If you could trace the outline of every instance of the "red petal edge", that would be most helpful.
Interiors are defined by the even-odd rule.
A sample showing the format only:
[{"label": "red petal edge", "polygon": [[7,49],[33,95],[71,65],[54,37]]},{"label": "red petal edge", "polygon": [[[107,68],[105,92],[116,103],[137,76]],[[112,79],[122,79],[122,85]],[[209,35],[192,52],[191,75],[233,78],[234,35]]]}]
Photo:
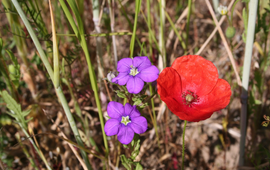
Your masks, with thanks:
[{"label": "red petal edge", "polygon": [[178,98],[179,95],[180,97],[182,92],[181,83],[181,79],[177,72],[172,68],[171,67],[167,67],[161,72],[157,80],[157,84],[158,94],[160,95],[160,99],[166,103],[168,107],[173,113],[179,111],[179,102],[174,98]]}]

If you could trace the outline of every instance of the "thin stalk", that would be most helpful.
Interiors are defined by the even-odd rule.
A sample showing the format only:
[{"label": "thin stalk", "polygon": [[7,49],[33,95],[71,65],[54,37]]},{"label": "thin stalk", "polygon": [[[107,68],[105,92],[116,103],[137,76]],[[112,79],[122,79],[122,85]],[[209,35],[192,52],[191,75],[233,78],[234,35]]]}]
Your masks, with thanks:
[{"label": "thin stalk", "polygon": [[[123,6],[121,3],[121,0],[118,0],[119,4],[121,7],[121,11],[122,13],[120,14],[123,14],[127,21],[129,25],[130,29],[133,29],[133,25],[129,19]],[[135,36],[136,41],[139,46],[142,47],[142,45],[139,39]],[[146,54],[146,51],[143,52]],[[134,33],[130,34],[133,35],[133,34]]]},{"label": "thin stalk", "polygon": [[35,162],[31,156],[30,155],[28,151],[22,143],[20,139],[20,137],[19,133],[16,133],[15,136],[19,144],[27,158],[28,159],[35,170],[39,170],[35,163]]},{"label": "thin stalk", "polygon": [[181,169],[184,170],[184,164],[185,150],[185,131],[187,122],[185,119],[184,123],[184,127],[182,137],[182,165]]},{"label": "thin stalk", "polygon": [[161,52],[159,55],[158,62],[159,62],[158,66],[160,70],[164,70],[162,69],[166,67],[166,57],[165,44],[164,33],[165,17],[165,10],[166,4],[165,0],[160,0],[159,3],[160,22],[159,29],[159,48]]},{"label": "thin stalk", "polygon": [[[46,69],[54,85],[56,85],[54,83],[53,76],[54,78],[54,73],[50,64],[44,52],[40,43],[31,26],[17,0],[12,0],[13,3],[18,12],[28,31],[39,53],[40,58],[41,58]],[[82,140],[80,136],[75,122],[73,117],[71,113],[67,102],[62,90],[60,86],[56,87],[55,87],[57,94],[60,100],[63,107],[68,120],[75,137],[78,144],[83,147],[84,146]],[[82,150],[81,149],[81,154],[82,154],[85,161],[89,166],[87,167],[91,167],[86,153]]]},{"label": "thin stalk", "polygon": [[[206,41],[204,41],[204,43],[200,48],[200,49],[196,54],[196,55],[200,55],[210,41],[214,36],[218,29],[218,27],[215,27],[215,28],[212,32],[210,36],[209,35]],[[226,18],[225,14],[224,16],[222,16],[218,23],[218,25],[222,25],[223,22]],[[234,0],[232,0],[229,5],[228,8],[229,11],[234,3]],[[232,9],[231,11],[233,11]]]},{"label": "thin stalk", "polygon": [[[59,87],[55,89],[57,93],[62,105],[65,112],[70,125],[73,132],[76,140],[79,146],[85,147],[84,146],[84,144],[80,136],[78,129],[76,125],[76,123],[73,117],[71,112],[70,111],[69,107],[63,92],[60,86]],[[81,153],[84,160],[88,169],[92,169],[86,152],[82,150],[81,149]]]},{"label": "thin stalk", "polygon": [[[25,39],[20,36],[23,36],[23,32],[21,28],[21,24],[20,24],[18,15],[12,14],[8,12],[7,11],[6,15],[11,28],[13,35],[14,33],[13,37],[15,41],[19,56],[21,57],[23,62],[26,67],[26,71],[29,76],[29,81],[28,86],[32,96],[35,101],[36,101],[36,95],[37,97],[36,91],[36,87],[35,82],[33,78],[33,75],[31,71],[31,67],[29,67],[29,64],[27,58],[27,49]],[[6,9],[14,9],[13,4],[12,6],[11,1],[7,0],[2,0],[2,2]]]},{"label": "thin stalk", "polygon": [[[150,33],[152,29],[151,26],[151,11],[150,4],[150,0],[147,0],[147,23],[149,31]],[[153,53],[152,48],[152,40],[151,35],[152,34],[148,33],[149,37],[148,35],[149,47],[150,55],[151,57]]]},{"label": "thin stalk", "polygon": [[228,54],[234,70],[239,87],[240,86],[242,86],[241,80],[237,71],[237,70],[234,58],[232,53],[227,42],[223,32],[218,22],[214,12],[210,3],[209,0],[205,0],[207,6],[209,10],[209,12],[210,12],[218,30],[223,43]]},{"label": "thin stalk", "polygon": [[[0,54],[0,70],[2,73],[6,80],[5,82],[6,82],[8,88],[12,95],[16,100],[16,101],[20,101],[19,93],[18,93],[17,89],[16,89],[14,84],[11,79],[9,75],[9,71],[8,71],[6,63],[3,57],[1,51]],[[1,39],[0,39],[1,42],[3,40]]]},{"label": "thin stalk", "polygon": [[52,32],[53,51],[53,59],[54,63],[53,61],[54,67],[54,84],[56,88],[60,86],[60,80],[59,63],[59,53],[57,40],[56,31],[56,26],[55,24],[53,11],[52,9],[51,0],[49,0],[49,5],[51,18]]},{"label": "thin stalk", "polygon": [[79,15],[78,14],[78,9],[75,4],[74,1],[70,0],[68,0],[68,2],[70,6],[76,17],[78,25],[78,29],[77,27],[70,12],[65,3],[63,0],[59,0],[60,3],[64,11],[67,18],[72,26],[73,29],[81,45],[86,57],[88,67],[90,80],[91,85],[94,92],[95,99],[98,110],[99,117],[102,131],[104,144],[106,150],[106,154],[108,154],[109,151],[108,146],[106,135],[104,129],[104,123],[102,111],[99,97],[98,92],[97,82],[95,73],[91,62],[89,53],[85,37],[84,36],[84,30],[82,21]]},{"label": "thin stalk", "polygon": [[130,58],[133,58],[134,44],[135,46],[136,31],[137,25],[138,15],[140,11],[141,4],[141,0],[136,0],[136,4],[135,17],[134,22],[133,33],[131,38],[130,47]]},{"label": "thin stalk", "polygon": [[[114,0],[112,0],[112,3],[111,0],[108,0],[109,6],[110,19],[111,25],[111,32],[113,33],[115,32],[114,28],[115,24],[114,7]],[[116,44],[115,35],[112,35],[112,39],[113,49],[115,64],[115,68],[117,68],[117,63],[118,59],[117,52]]]},{"label": "thin stalk", "polygon": [[26,127],[24,127],[24,126],[20,124],[20,126],[22,129],[24,133],[31,143],[35,149],[42,160],[44,162],[47,169],[52,170],[44,156],[40,151],[33,140],[32,139],[26,129]]},{"label": "thin stalk", "polygon": [[256,17],[258,4],[258,0],[250,0],[249,7],[248,27],[247,34],[245,50],[245,55],[243,68],[242,87],[241,101],[242,105],[241,110],[240,132],[241,130],[240,147],[239,166],[243,166],[244,165],[245,147],[246,134],[247,118],[247,110],[248,92],[249,78],[250,74],[250,70],[252,55],[254,39],[256,21]]},{"label": "thin stalk", "polygon": [[[99,1],[97,0],[92,0],[92,5],[93,3],[92,7],[93,13],[93,21],[95,26],[95,30],[97,33],[101,33],[101,31],[99,23],[100,23],[99,16]],[[99,66],[102,65],[102,56],[103,56],[101,47],[102,47],[101,37],[97,36],[96,39],[97,61],[97,62]],[[99,83],[102,78],[103,70],[102,72],[102,67],[98,67],[98,74],[99,72],[98,77]]]},{"label": "thin stalk", "polygon": [[192,7],[191,9],[192,4],[192,0],[188,0],[188,10],[187,17],[186,32],[186,39],[185,43],[186,41],[186,46],[188,46],[189,32],[190,22],[190,18]]},{"label": "thin stalk", "polygon": [[[154,101],[153,97],[151,97],[151,104],[152,108],[153,118],[153,123],[156,135],[156,138],[158,142],[159,147],[160,147],[159,134],[158,135],[157,122],[156,115],[154,105]],[[149,84],[150,94],[152,96],[153,94],[153,88],[151,84]]]},{"label": "thin stalk", "polygon": [[180,42],[182,47],[186,54],[187,48],[187,47],[183,40],[182,39],[180,35],[178,30],[176,29],[175,25],[172,21],[168,13],[165,11],[165,14],[171,26],[178,38]]},{"label": "thin stalk", "polygon": [[154,42],[154,43],[156,47],[156,51],[157,49],[158,53],[162,53],[161,52],[159,48],[159,45],[154,34],[154,32],[151,28],[151,25],[148,24],[150,24],[146,18],[143,12],[142,15],[144,19],[147,23],[149,33],[149,37],[152,39],[148,42],[152,41],[150,42]]},{"label": "thin stalk", "polygon": [[24,13],[17,0],[12,0],[13,3],[20,16],[28,31],[30,36],[31,36],[32,40],[36,47],[43,62],[48,73],[51,78],[53,77],[53,71],[49,62],[46,56],[38,39],[34,32],[32,27],[31,26],[31,25],[27,19],[27,18]]},{"label": "thin stalk", "polygon": [[219,5],[219,0],[212,0],[214,9],[216,13],[219,11],[217,10]]}]

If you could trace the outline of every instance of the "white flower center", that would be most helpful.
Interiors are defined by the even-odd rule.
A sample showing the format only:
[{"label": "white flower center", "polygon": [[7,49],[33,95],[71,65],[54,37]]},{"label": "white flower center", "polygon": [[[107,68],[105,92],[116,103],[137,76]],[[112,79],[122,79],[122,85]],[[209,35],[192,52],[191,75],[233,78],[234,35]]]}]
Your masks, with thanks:
[{"label": "white flower center", "polygon": [[132,121],[129,120],[129,116],[124,117],[126,116],[122,116],[121,124],[122,123],[126,125]]},{"label": "white flower center", "polygon": [[133,76],[137,75],[139,72],[137,68],[132,66],[131,64],[130,68],[131,66],[130,73],[129,74]]}]

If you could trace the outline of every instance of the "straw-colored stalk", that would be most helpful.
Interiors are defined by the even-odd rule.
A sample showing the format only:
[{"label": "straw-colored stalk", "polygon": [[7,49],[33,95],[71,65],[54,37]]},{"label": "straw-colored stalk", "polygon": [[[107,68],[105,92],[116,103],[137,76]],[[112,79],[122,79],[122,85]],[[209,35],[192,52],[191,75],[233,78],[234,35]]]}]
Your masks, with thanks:
[{"label": "straw-colored stalk", "polygon": [[[111,32],[113,33],[115,32],[114,28],[115,24],[114,7],[114,0],[110,1],[112,0],[108,0],[109,6],[110,17],[111,27]],[[117,68],[117,63],[118,59],[117,52],[115,35],[112,35],[112,42],[113,48],[114,58],[115,64],[115,68]]]}]

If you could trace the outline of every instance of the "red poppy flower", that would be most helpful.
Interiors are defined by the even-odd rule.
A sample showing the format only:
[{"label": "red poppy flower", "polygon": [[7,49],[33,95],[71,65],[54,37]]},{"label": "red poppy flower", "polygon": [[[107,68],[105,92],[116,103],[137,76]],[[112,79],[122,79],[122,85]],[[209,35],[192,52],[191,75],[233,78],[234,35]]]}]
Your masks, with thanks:
[{"label": "red poppy flower", "polygon": [[216,111],[220,110],[224,108],[229,104],[230,100],[231,93],[230,86],[227,81],[218,78],[218,73],[217,69],[212,62],[205,59],[200,56],[194,55],[187,55],[189,56],[178,57],[174,62],[171,67],[167,67],[161,72],[157,81],[157,86],[160,97],[167,105],[170,110],[181,119],[193,122],[197,122],[208,118]]}]

